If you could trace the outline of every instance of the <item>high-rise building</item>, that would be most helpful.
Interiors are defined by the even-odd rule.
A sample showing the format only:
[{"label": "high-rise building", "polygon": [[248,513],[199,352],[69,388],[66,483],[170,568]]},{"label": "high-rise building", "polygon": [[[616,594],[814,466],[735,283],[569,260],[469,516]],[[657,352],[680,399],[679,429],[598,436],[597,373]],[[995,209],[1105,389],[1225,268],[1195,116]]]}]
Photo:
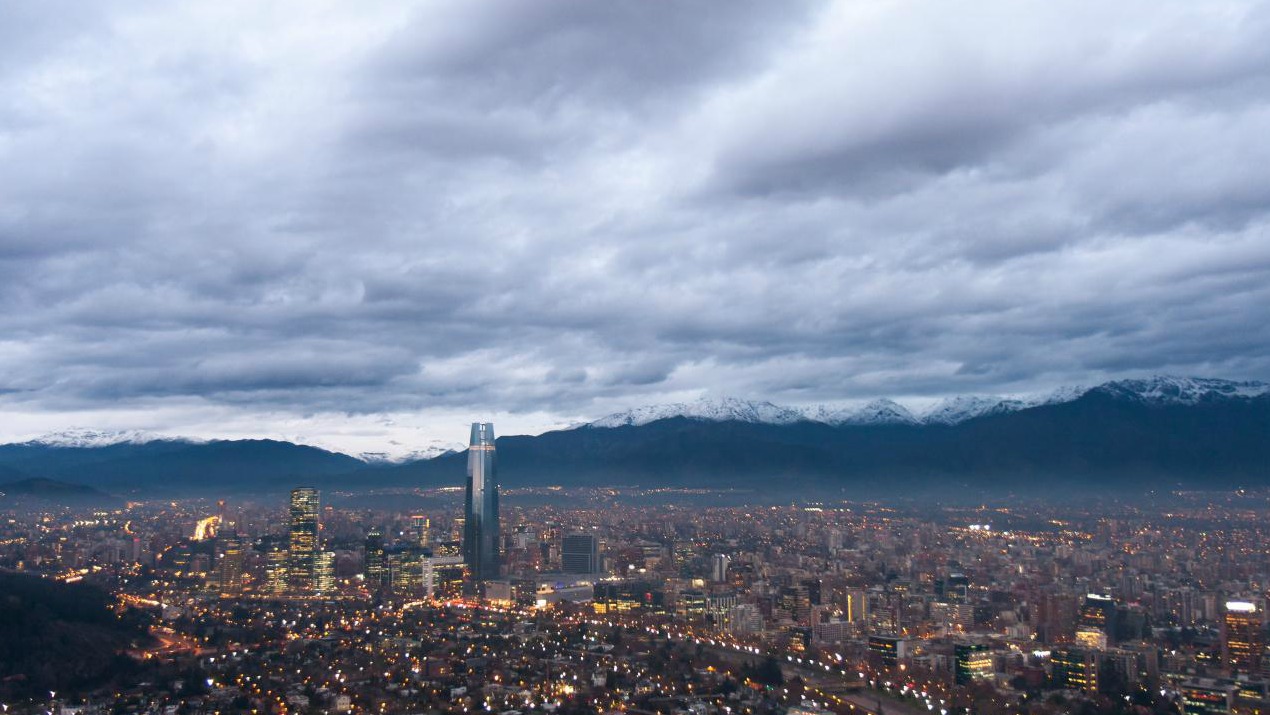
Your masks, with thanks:
[{"label": "high-rise building", "polygon": [[223,596],[229,596],[241,592],[244,584],[243,574],[244,556],[241,540],[234,534],[223,539],[221,544],[222,548],[218,564],[218,579],[219,593]]},{"label": "high-rise building", "polygon": [[315,555],[314,584],[314,590],[321,594],[329,594],[334,591],[335,585],[334,552],[328,551],[320,551]]},{"label": "high-rise building", "polygon": [[955,665],[955,683],[960,684],[966,684],[976,680],[987,680],[992,678],[994,667],[993,657],[985,644],[977,643],[959,643],[954,645]]},{"label": "high-rise building", "polygon": [[411,517],[411,535],[414,541],[420,546],[425,547],[429,545],[431,527],[429,518],[425,515],[415,515]]},{"label": "high-rise building", "polygon": [[847,589],[844,595],[842,607],[843,605],[844,619],[849,622],[856,623],[865,620],[867,615],[867,605],[868,599],[866,590],[861,589]]},{"label": "high-rise building", "polygon": [[907,640],[893,636],[875,635],[869,637],[867,642],[870,660],[875,664],[885,668],[894,668],[907,657]]},{"label": "high-rise building", "polygon": [[1100,664],[1099,657],[1100,651],[1080,646],[1070,646],[1052,650],[1051,660],[1055,684],[1059,687],[1090,693],[1097,693],[1099,688],[1098,673]]},{"label": "high-rise building", "polygon": [[728,567],[731,561],[730,557],[725,554],[713,554],[711,562],[711,580],[715,583],[723,583],[727,581],[727,577]]},{"label": "high-rise building", "polygon": [[779,608],[789,614],[795,623],[802,625],[810,625],[811,600],[806,586],[801,585],[784,587],[779,592],[778,604]]},{"label": "high-rise building", "polygon": [[454,598],[461,595],[462,586],[465,569],[462,558],[455,556],[433,556],[422,559],[421,568],[423,595],[428,598]]},{"label": "high-rise building", "polygon": [[378,529],[373,529],[368,532],[365,541],[365,568],[364,572],[366,586],[371,592],[375,592],[383,588],[386,578],[386,569],[384,543],[382,534]]},{"label": "high-rise building", "polygon": [[463,556],[473,580],[477,582],[497,578],[499,574],[499,524],[498,485],[496,465],[495,437],[492,423],[472,423],[468,460],[463,540]]},{"label": "high-rise building", "polygon": [[1114,642],[1117,611],[1115,602],[1111,597],[1097,594],[1088,594],[1080,612],[1080,616],[1076,631],[1076,641],[1082,645],[1091,648],[1105,649],[1109,643]]},{"label": "high-rise building", "polygon": [[319,503],[319,493],[317,489],[309,487],[292,489],[290,497],[289,548],[289,578],[292,589],[298,592],[306,592],[314,590],[317,571]]},{"label": "high-rise building", "polygon": [[267,551],[266,562],[266,591],[272,595],[281,595],[286,592],[288,585],[288,567],[289,555],[286,550],[275,547]]},{"label": "high-rise building", "polygon": [[405,546],[399,546],[386,554],[385,561],[385,576],[387,589],[397,596],[406,597],[417,597],[421,586],[420,576],[421,562],[424,557],[421,550],[413,547]]},{"label": "high-rise building", "polygon": [[1224,664],[1231,671],[1238,674],[1255,675],[1260,670],[1264,643],[1261,614],[1256,604],[1248,601],[1226,601],[1222,625],[1222,640]]},{"label": "high-rise building", "polygon": [[572,533],[564,536],[562,540],[562,554],[561,559],[562,569],[565,573],[584,574],[590,574],[597,573],[599,569],[598,540],[594,535],[585,533]]}]

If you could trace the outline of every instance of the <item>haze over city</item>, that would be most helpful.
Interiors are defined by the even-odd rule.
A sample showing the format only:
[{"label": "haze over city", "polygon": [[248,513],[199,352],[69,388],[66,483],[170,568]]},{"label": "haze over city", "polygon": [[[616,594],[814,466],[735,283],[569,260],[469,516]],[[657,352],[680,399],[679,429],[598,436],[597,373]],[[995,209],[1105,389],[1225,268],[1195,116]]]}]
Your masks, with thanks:
[{"label": "haze over city", "polygon": [[1250,0],[822,0],[368,0],[180,0],[0,2],[0,715],[1270,715],[1270,3]]},{"label": "haze over city", "polygon": [[955,394],[1016,395],[1158,374],[1252,380],[1270,379],[1270,193],[1270,8],[1259,2],[984,2],[969,6],[905,2],[651,4],[635,2],[319,3],[6,3],[0,10],[0,394],[0,441],[19,441],[74,427],[204,437],[276,437],[356,453],[463,442],[468,422],[493,419],[504,434],[536,433],[644,405],[728,396],[793,405],[858,405],[882,396],[924,405]]}]

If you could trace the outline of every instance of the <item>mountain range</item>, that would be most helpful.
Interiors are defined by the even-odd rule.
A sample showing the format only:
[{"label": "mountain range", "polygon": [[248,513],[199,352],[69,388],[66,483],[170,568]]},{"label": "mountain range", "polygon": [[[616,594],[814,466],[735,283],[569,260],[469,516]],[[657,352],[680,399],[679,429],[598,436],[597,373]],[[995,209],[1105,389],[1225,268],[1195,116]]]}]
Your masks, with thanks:
[{"label": "mountain range", "polygon": [[[857,494],[977,489],[1042,490],[1078,487],[1133,490],[1270,485],[1270,384],[1197,378],[1158,377],[1110,382],[1090,388],[1069,388],[1034,397],[959,396],[917,412],[885,398],[852,408],[780,406],[767,402],[728,398],[637,408],[574,427],[534,436],[504,436],[497,441],[503,485],[593,485],[690,486],[835,491]],[[389,487],[462,485],[465,459],[459,445],[429,445],[424,458],[394,463],[385,455],[351,456],[277,440],[193,440],[138,433],[116,434],[78,431],[0,447],[0,474],[7,482],[33,477],[56,479],[114,493],[272,493],[302,483],[349,491]]]}]

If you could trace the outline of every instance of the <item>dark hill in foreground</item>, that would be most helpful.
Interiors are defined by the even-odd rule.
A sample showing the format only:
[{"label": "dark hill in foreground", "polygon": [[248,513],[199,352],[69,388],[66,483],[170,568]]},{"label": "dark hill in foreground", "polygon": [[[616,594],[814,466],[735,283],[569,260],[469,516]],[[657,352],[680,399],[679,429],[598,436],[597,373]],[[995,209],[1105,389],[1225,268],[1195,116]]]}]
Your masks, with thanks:
[{"label": "dark hill in foreground", "polygon": [[103,591],[85,584],[66,584],[29,575],[0,572],[0,697],[45,696],[50,689],[68,695],[78,688],[99,685],[112,678],[125,679],[137,670],[136,663],[123,652],[131,646],[148,642],[149,638],[141,622],[116,615],[111,609],[111,598]]}]

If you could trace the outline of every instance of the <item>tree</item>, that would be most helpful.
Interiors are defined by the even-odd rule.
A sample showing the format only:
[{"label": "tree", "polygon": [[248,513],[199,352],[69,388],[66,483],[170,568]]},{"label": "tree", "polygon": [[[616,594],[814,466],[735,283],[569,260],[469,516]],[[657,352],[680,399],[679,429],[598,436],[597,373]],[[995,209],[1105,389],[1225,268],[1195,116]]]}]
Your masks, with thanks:
[{"label": "tree", "polygon": [[747,676],[756,682],[774,687],[778,687],[784,684],[785,680],[778,660],[773,656],[768,655],[763,662],[751,671]]}]

